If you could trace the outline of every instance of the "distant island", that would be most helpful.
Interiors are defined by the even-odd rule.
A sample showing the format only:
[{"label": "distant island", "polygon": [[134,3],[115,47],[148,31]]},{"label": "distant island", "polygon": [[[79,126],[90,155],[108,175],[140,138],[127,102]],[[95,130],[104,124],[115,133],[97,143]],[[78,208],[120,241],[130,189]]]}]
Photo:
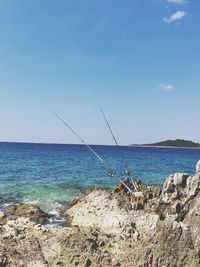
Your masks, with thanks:
[{"label": "distant island", "polygon": [[192,147],[200,148],[200,144],[198,143],[193,142],[193,141],[181,139],[177,139],[173,140],[167,140],[155,143],[150,144],[134,145],[131,146],[140,146],[157,147],[190,147],[194,148]]}]

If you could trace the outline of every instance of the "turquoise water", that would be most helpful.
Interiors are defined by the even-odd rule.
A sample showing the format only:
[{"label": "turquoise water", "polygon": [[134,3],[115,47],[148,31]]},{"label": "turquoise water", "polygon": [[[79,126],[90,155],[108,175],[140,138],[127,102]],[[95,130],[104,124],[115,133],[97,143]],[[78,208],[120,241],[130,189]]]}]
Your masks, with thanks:
[{"label": "turquoise water", "polygon": [[[40,205],[40,207],[47,211],[57,210],[75,197],[84,195],[87,190],[94,187],[111,188],[115,186],[118,182],[120,177],[123,177],[124,165],[119,152],[115,146],[91,146],[117,173],[117,177],[111,178],[107,176],[106,170],[101,162],[91,154],[85,146],[81,145],[34,144],[20,143],[0,143],[0,205],[25,201],[32,202]],[[144,183],[154,185],[162,185],[167,176],[172,173],[179,172],[185,172],[194,175],[196,162],[200,159],[200,149],[164,148],[124,147],[120,147],[126,160],[134,178],[140,178]]]}]

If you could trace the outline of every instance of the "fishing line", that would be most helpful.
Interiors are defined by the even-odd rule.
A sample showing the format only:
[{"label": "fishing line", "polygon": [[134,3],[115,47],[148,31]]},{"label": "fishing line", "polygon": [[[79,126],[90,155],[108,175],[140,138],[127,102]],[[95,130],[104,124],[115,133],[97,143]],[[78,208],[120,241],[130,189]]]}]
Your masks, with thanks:
[{"label": "fishing line", "polygon": [[99,159],[99,160],[104,166],[104,167],[108,170],[109,176],[113,176],[115,175],[111,172],[115,172],[113,171],[109,168],[109,167],[108,163],[103,160],[87,143],[82,139],[78,133],[74,131],[68,123],[55,112],[53,112],[55,115],[67,128],[78,138],[80,142],[86,146],[93,155],[95,155],[95,157]]},{"label": "fishing line", "polygon": [[124,157],[124,156],[119,147],[119,145],[117,141],[110,125],[108,121],[102,108],[100,108],[100,110],[108,127],[112,136],[113,139],[117,147],[119,153],[122,159],[124,165],[127,170],[129,170],[128,166]]},{"label": "fishing line", "polygon": [[[56,117],[73,133],[79,140],[82,144],[83,144],[89,149],[92,154],[96,156],[104,166],[105,167],[107,171],[107,175],[112,178],[115,176],[115,171],[110,168],[109,167],[108,163],[103,160],[87,143],[81,138],[79,134],[74,131],[68,123],[55,112],[53,112]],[[133,194],[132,190],[122,181],[122,179],[119,180],[122,182],[122,183],[127,189],[131,194]]]},{"label": "fishing line", "polygon": [[[114,141],[117,147],[119,153],[122,159],[123,165],[125,166],[125,170],[124,173],[127,177],[131,176],[131,173],[127,163],[123,154],[121,150],[120,149],[119,145],[117,141],[110,125],[108,121],[102,108],[100,108],[100,110],[107,125]],[[137,190],[137,188],[135,182],[135,180],[134,182],[132,178],[131,180],[133,185],[136,190]]]}]

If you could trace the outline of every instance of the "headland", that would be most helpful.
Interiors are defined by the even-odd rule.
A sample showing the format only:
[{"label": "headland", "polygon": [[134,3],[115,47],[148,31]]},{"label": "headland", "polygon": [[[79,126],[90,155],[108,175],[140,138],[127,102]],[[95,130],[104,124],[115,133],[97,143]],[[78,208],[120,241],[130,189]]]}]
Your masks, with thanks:
[{"label": "headland", "polygon": [[189,140],[180,139],[177,139],[173,140],[167,140],[159,142],[148,144],[138,144],[132,145],[130,146],[144,147],[148,147],[169,148],[200,148],[200,144]]}]

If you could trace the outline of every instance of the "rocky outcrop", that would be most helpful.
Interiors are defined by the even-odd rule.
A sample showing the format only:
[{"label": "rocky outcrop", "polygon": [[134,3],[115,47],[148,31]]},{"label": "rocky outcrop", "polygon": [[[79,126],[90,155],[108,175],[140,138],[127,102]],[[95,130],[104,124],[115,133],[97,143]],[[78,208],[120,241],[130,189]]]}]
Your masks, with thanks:
[{"label": "rocky outcrop", "polygon": [[174,215],[174,218],[179,221],[183,221],[183,220],[185,216],[188,212],[190,207],[191,200],[195,198],[200,190],[200,173],[196,173],[193,177],[186,174],[177,173],[173,175],[170,175],[164,184],[157,208],[157,211],[161,212],[160,213],[160,219],[161,217],[165,217],[168,215]]},{"label": "rocky outcrop", "polygon": [[106,233],[109,233],[119,235],[125,231],[124,228],[133,223],[134,224],[139,225],[142,229],[147,231],[156,227],[156,224],[159,216],[152,211],[156,208],[157,195],[154,193],[152,188],[141,188],[142,191],[132,195],[125,190],[121,190],[121,183],[118,189],[112,191],[97,189],[94,190],[84,198],[78,201],[76,205],[66,209],[63,214],[67,219],[71,218],[71,224],[75,226],[76,225],[87,227],[87,226],[99,228]]},{"label": "rocky outcrop", "polygon": [[9,267],[20,267],[24,266],[31,267],[54,267],[58,266],[69,267],[75,266],[84,267],[90,266],[99,267],[115,267],[119,266],[126,267],[200,267],[200,174],[197,167],[197,173],[193,176],[177,173],[168,177],[161,190],[160,188],[140,186],[138,192],[133,195],[126,191],[122,183],[113,191],[95,189],[82,199],[77,199],[69,206],[64,209],[63,213],[66,218],[71,220],[71,227],[61,228],[55,228],[38,225],[26,218],[13,218],[0,226],[0,266]]}]

